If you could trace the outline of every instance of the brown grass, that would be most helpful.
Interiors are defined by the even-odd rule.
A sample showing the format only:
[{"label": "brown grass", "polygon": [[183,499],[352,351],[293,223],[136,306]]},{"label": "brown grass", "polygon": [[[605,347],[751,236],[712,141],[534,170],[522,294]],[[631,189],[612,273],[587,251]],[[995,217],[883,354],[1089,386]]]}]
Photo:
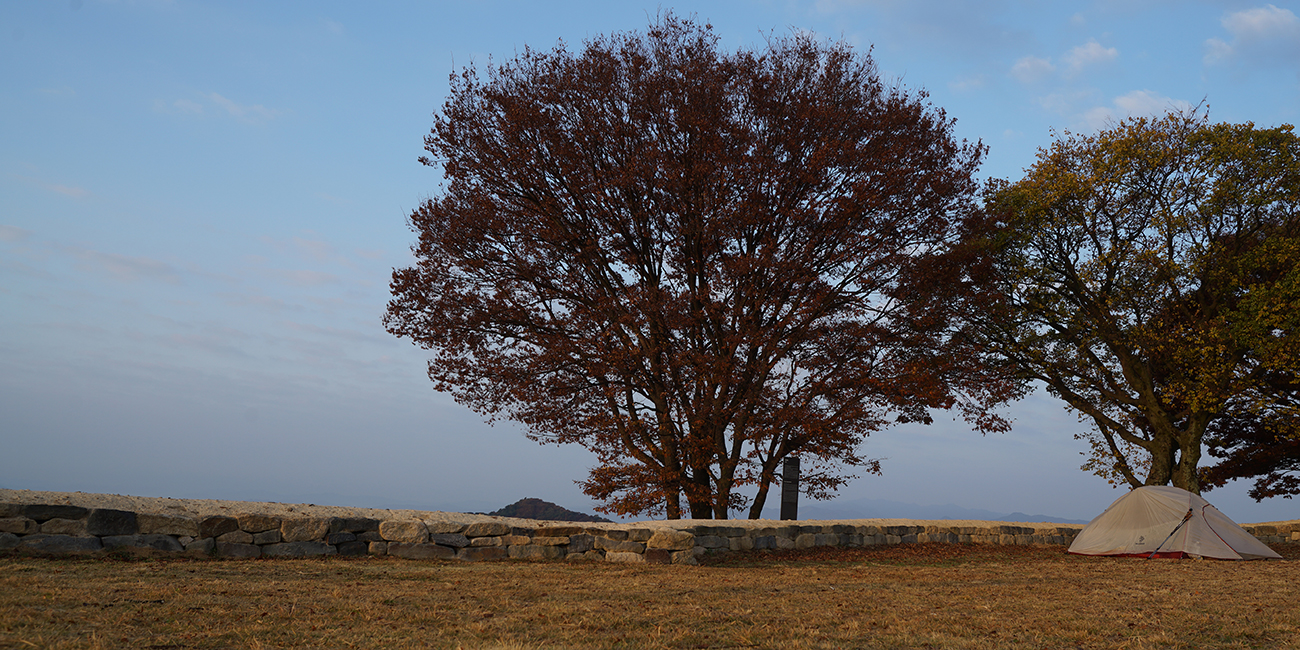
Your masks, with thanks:
[{"label": "brown grass", "polygon": [[1300,648],[1300,545],[1278,545],[1286,561],[1236,562],[1088,558],[1066,555],[1060,547],[926,545],[733,554],[699,567],[507,562],[477,563],[341,559],[242,561],[0,558],[0,648],[513,648],[1218,648]]}]

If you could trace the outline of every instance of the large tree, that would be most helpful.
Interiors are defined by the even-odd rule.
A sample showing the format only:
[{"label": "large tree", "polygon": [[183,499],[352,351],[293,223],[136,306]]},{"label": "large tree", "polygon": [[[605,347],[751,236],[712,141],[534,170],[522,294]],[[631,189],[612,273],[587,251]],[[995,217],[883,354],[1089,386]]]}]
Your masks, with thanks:
[{"label": "large tree", "polygon": [[1152,119],[1130,119],[1093,136],[1069,135],[1054,143],[1018,183],[993,186],[987,208],[1003,222],[999,278],[1009,301],[985,323],[990,345],[1020,366],[1024,377],[1041,382],[1093,426],[1083,437],[1092,445],[1088,468],[1117,483],[1176,486],[1199,493],[1199,465],[1207,433],[1227,442],[1253,422],[1275,436],[1294,436],[1298,413],[1293,379],[1300,366],[1297,320],[1300,304],[1300,141],[1288,126],[1260,130],[1249,124],[1210,124],[1202,111],[1187,111]]},{"label": "large tree", "polygon": [[746,504],[737,487],[757,486],[749,514],[757,518],[783,458],[798,453],[808,468],[801,483],[813,496],[824,496],[847,479],[840,467],[879,468],[858,451],[866,435],[896,421],[929,421],[929,408],[956,408],[985,431],[1006,426],[987,407],[1008,397],[1014,387],[983,360],[963,325],[981,298],[969,270],[977,260],[963,243],[977,235],[976,185],[971,181],[984,147],[953,139],[951,121],[917,94],[883,82],[868,55],[803,36],[769,39],[761,51],[722,52],[710,27],[668,15],[645,31],[593,38],[578,52],[528,50],[482,74],[472,67],[453,77],[451,93],[426,140],[427,165],[442,167],[446,185],[410,215],[417,265],[394,272],[387,330],[435,352],[427,370],[436,387],[490,418],[504,416],[523,423],[536,441],[583,444],[599,456],[583,490],[605,502],[604,512],[680,515],[683,496],[694,518],[722,518]]}]

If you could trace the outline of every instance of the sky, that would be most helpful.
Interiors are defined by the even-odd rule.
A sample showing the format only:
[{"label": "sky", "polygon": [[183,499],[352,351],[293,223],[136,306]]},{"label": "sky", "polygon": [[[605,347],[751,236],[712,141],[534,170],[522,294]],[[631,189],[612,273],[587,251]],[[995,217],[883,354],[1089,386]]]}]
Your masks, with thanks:
[{"label": "sky", "polygon": [[[1100,0],[1090,2],[845,0],[721,2],[198,2],[182,0],[21,0],[0,3],[0,488],[489,512],[527,496],[590,512],[596,506],[577,486],[595,459],[581,448],[537,445],[509,421],[493,425],[434,389],[424,373],[427,353],[386,333],[381,325],[392,270],[412,263],[406,216],[439,189],[440,173],[416,162],[454,71],[564,41],[573,50],[595,35],[641,29],[667,9],[712,24],[725,49],[762,46],[765,35],[805,31],[871,52],[885,78],[919,91],[957,120],[955,134],[990,147],[980,176],[1016,179],[1058,132],[1091,133],[1118,119],[1206,103],[1213,121],[1295,124],[1300,117],[1300,6],[1291,3]],[[1015,422],[1010,433],[982,436],[944,414],[932,426],[910,425],[881,431],[864,442],[863,456],[883,459],[883,475],[854,479],[818,512],[859,517],[879,501],[1091,519],[1124,492],[1079,469],[1085,444],[1072,437],[1085,426],[1041,391],[1006,409]],[[1256,504],[1242,482],[1205,495],[1239,523],[1300,518],[1300,501],[1276,499]],[[780,504],[770,498],[766,515],[775,518]]]}]

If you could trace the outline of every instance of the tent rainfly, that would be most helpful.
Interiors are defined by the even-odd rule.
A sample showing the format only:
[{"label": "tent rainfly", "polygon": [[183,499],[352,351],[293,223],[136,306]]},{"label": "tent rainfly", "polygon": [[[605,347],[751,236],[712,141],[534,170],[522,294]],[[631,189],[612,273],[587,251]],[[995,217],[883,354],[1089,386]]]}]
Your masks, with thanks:
[{"label": "tent rainfly", "polygon": [[1243,529],[1199,495],[1172,486],[1142,486],[1117,499],[1078,534],[1068,550],[1071,554],[1182,558],[1191,556],[1219,559],[1282,559],[1278,554]]}]

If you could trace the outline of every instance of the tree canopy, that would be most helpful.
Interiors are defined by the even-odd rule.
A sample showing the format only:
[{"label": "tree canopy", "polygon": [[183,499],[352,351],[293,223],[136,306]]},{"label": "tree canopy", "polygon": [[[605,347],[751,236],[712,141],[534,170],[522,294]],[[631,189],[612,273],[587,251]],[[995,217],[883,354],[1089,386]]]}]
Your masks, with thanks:
[{"label": "tree canopy", "polygon": [[1202,446],[1208,434],[1220,450],[1295,447],[1299,417],[1295,380],[1300,364],[1300,143],[1290,126],[1262,130],[1251,124],[1210,124],[1204,113],[1191,110],[1154,119],[1132,118],[1092,136],[1067,135],[1039,154],[1037,162],[1019,182],[991,187],[987,209],[1004,223],[997,274],[1008,301],[985,322],[990,345],[1020,367],[1025,378],[1039,381],[1094,426],[1084,437],[1093,451],[1085,467],[1117,483],[1176,486],[1199,493]]},{"label": "tree canopy", "polygon": [[[472,67],[453,77],[451,93],[425,142],[430,166],[441,166],[446,182],[439,193],[410,214],[416,264],[393,273],[386,328],[435,353],[427,368],[434,385],[489,418],[504,416],[527,425],[528,435],[541,442],[582,444],[600,458],[582,487],[611,513],[681,515],[683,497],[693,518],[721,518],[747,505],[757,518],[783,458],[798,453],[806,469],[801,485],[813,496],[825,496],[848,479],[849,470],[878,471],[878,463],[859,454],[864,437],[895,422],[929,421],[931,409],[955,408],[984,432],[1005,429],[1006,423],[989,410],[1016,390],[993,359],[986,358],[968,328],[970,316],[986,298],[975,281],[980,216],[973,176],[985,149],[952,136],[952,121],[917,93],[882,81],[869,55],[804,36],[769,39],[763,49],[722,52],[710,27],[669,15],[642,32],[596,37],[575,54],[562,44],[547,52],[529,49],[482,74]],[[736,488],[756,485],[757,497],[747,504]]]}]

